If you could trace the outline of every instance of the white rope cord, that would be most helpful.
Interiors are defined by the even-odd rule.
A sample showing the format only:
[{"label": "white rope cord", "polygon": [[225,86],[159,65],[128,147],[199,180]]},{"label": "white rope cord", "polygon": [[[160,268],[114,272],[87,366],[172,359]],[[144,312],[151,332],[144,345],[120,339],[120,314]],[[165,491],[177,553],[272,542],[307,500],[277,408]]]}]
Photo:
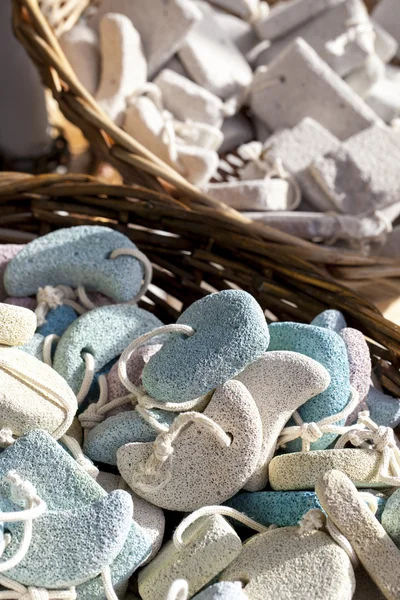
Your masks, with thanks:
[{"label": "white rope cord", "polygon": [[49,366],[52,367],[52,347],[54,342],[56,341],[58,342],[60,338],[58,335],[54,334],[49,334],[44,338],[43,347],[43,362]]},{"label": "white rope cord", "polygon": [[369,19],[362,20],[358,18],[350,19],[345,24],[348,29],[334,40],[331,40],[325,43],[325,49],[335,56],[343,56],[349,43],[357,42],[361,48],[369,54],[373,54],[376,35],[373,25]]},{"label": "white rope cord", "polygon": [[95,363],[93,355],[91,353],[85,352],[83,356],[85,363],[85,372],[83,380],[79,391],[76,396],[77,397],[78,405],[85,399],[89,391],[94,379],[95,371]]},{"label": "white rope cord", "polygon": [[25,587],[24,585],[18,583],[7,577],[0,575],[0,585],[8,589],[0,592],[0,600],[76,600],[77,596],[75,588],[73,587],[66,590],[48,590],[44,588]]},{"label": "white rope cord", "polygon": [[305,423],[297,411],[294,412],[292,416],[296,422],[296,426],[289,426],[284,428],[281,433],[278,440],[278,447],[285,447],[287,443],[291,442],[299,438],[302,440],[302,452],[309,452],[311,444],[317,441],[325,434],[331,433],[341,435],[354,429],[358,429],[360,425],[344,426],[335,425],[338,421],[346,419],[348,415],[352,413],[359,403],[359,394],[355,388],[351,385],[351,395],[350,400],[346,407],[338,413],[329,416],[318,422]]},{"label": "white rope cord", "polygon": [[171,586],[168,592],[167,596],[165,600],[187,600],[189,596],[189,586],[187,581],[182,579],[174,581]]},{"label": "white rope cord", "polygon": [[100,471],[97,468],[88,457],[86,457],[82,451],[81,447],[75,438],[67,435],[63,435],[60,439],[60,442],[64,444],[69,450],[76,461],[93,479],[96,479]]},{"label": "white rope cord", "polygon": [[191,525],[201,517],[217,515],[226,516],[236,520],[259,533],[264,533],[271,528],[261,524],[235,509],[230,507],[218,505],[201,507],[183,519],[176,529],[173,536],[173,544],[178,550],[187,546],[191,542],[190,538],[183,541],[183,535],[190,525]]},{"label": "white rope cord", "polygon": [[132,404],[133,407],[148,424],[152,426],[157,433],[160,433],[168,430],[168,426],[159,423],[151,414],[147,409],[139,405],[136,398],[133,394],[128,394],[124,396],[116,398],[107,403],[108,395],[108,385],[106,375],[101,375],[98,380],[100,389],[99,400],[95,403],[90,404],[86,410],[78,417],[82,426],[86,430],[92,429],[106,418],[108,413],[115,408],[129,404]]},{"label": "white rope cord", "polygon": [[59,285],[54,287],[49,285],[42,288],[39,288],[36,296],[37,304],[35,311],[37,319],[37,326],[39,327],[46,323],[46,317],[50,309],[54,309],[62,305],[67,305],[71,307],[80,315],[84,313],[85,309],[80,304],[75,301],[77,294],[75,290],[71,287],[66,285]]},{"label": "white rope cord", "polygon": [[[121,304],[133,305],[138,303],[140,299],[144,296],[147,291],[152,279],[153,273],[152,265],[146,255],[137,249],[131,248],[117,248],[110,254],[109,259],[114,260],[120,256],[130,256],[136,259],[143,264],[144,270],[144,275],[143,282],[139,291],[132,299],[126,302],[120,303]],[[87,310],[92,310],[99,307],[95,303],[90,300],[84,287],[82,285],[77,288],[77,294],[80,301]]]},{"label": "white rope cord", "polygon": [[66,420],[51,434],[56,440],[66,432],[69,427],[69,419],[71,408],[62,395],[51,389],[44,384],[42,379],[37,379],[34,375],[30,376],[25,372],[22,371],[12,363],[3,358],[0,361],[0,368],[9,373],[15,376],[24,383],[28,384],[32,389],[64,410],[66,414]]},{"label": "white rope cord", "polygon": [[[173,445],[180,435],[189,425],[194,424],[202,426],[214,435],[219,444],[223,447],[229,447],[231,443],[231,439],[217,423],[202,413],[194,412],[186,412],[179,415],[171,425],[168,431],[163,433],[159,434],[153,443],[152,452],[148,458],[140,464],[132,478],[132,488],[138,488],[144,492],[152,492],[165,486],[170,480],[172,476],[171,462],[174,454],[174,447]],[[160,483],[155,482],[161,473],[163,466],[169,460],[169,468],[166,475]],[[143,477],[151,481],[151,483],[143,482]]]},{"label": "white rope cord", "polygon": [[264,173],[265,179],[270,179],[276,177],[287,181],[292,187],[294,194],[294,196],[286,210],[293,211],[298,207],[301,201],[301,189],[295,178],[284,168],[283,161],[278,158],[271,161],[261,142],[254,141],[243,145],[238,149],[239,156],[245,161],[252,162],[258,169]]},{"label": "white rope cord", "polygon": [[101,574],[103,585],[105,592],[107,600],[119,600],[114,590],[112,582],[110,567],[106,566],[103,570]]},{"label": "white rope cord", "polygon": [[344,448],[348,442],[357,447],[371,448],[371,443],[373,449],[377,450],[382,456],[378,470],[378,476],[381,481],[389,486],[400,487],[400,450],[397,446],[393,430],[389,427],[379,426],[370,418],[368,411],[363,411],[359,413],[357,425],[343,434],[335,444],[335,448]]},{"label": "white rope cord", "polygon": [[194,409],[203,402],[204,397],[181,403],[164,402],[160,402],[154,399],[147,394],[140,388],[131,382],[127,374],[127,363],[136,349],[147,342],[154,337],[168,333],[178,333],[191,336],[196,332],[191,326],[176,324],[172,324],[159,327],[135,339],[124,351],[121,356],[118,363],[118,375],[120,380],[124,387],[136,397],[138,404],[147,409],[156,408],[162,409],[173,412],[182,412]]},{"label": "white rope cord", "polygon": [[349,558],[355,570],[359,564],[358,558],[348,539],[342,534],[329,517],[328,517],[319,509],[311,509],[303,516],[299,523],[300,533],[303,534],[307,534],[320,529],[325,529],[336,543],[344,550],[349,557]]},{"label": "white rope cord", "polygon": [[[7,512],[0,512],[0,521],[9,523],[14,522],[24,522],[24,528],[22,540],[17,551],[13,557],[4,562],[0,563],[0,574],[11,569],[21,562],[27,553],[32,540],[33,520],[37,518],[47,510],[47,505],[37,494],[35,487],[28,481],[24,480],[14,471],[9,471],[4,479],[9,482],[11,487],[11,500],[18,505],[23,504],[24,510],[9,513]],[[3,552],[7,544],[3,545]]]},{"label": "white rope cord", "polygon": [[268,2],[262,1],[258,1],[255,5],[251,3],[251,1],[246,0],[246,4],[249,10],[249,15],[247,19],[246,19],[248,23],[253,24],[259,21],[263,21],[267,19],[269,15],[270,11],[270,7]]}]

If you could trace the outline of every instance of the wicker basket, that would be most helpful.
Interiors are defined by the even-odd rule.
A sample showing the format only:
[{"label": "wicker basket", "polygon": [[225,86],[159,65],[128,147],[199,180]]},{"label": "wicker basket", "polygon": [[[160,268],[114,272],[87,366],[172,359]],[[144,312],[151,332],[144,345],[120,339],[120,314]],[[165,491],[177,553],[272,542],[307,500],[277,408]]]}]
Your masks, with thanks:
[{"label": "wicker basket", "polygon": [[[90,143],[99,160],[109,163],[119,171],[127,183],[135,183],[161,194],[169,204],[175,200],[190,208],[198,208],[207,219],[212,215],[219,220],[225,220],[227,228],[236,231],[250,247],[256,239],[265,241],[271,247],[285,246],[285,251],[298,258],[307,260],[315,266],[321,275],[332,278],[356,291],[361,291],[375,302],[400,296],[400,261],[391,258],[367,257],[351,251],[315,244],[284,233],[265,225],[256,224],[234,210],[202,193],[111,121],[77,79],[60,47],[55,34],[36,0],[13,0],[14,11],[13,15],[16,34],[38,68],[44,83],[51,91],[65,117],[81,130]],[[57,30],[77,18],[78,6],[82,9],[88,4],[88,0],[71,0],[64,5],[69,5],[71,12],[66,21],[62,19],[56,24]],[[41,5],[49,5],[50,1],[42,0]]]},{"label": "wicker basket", "polygon": [[213,291],[232,288],[241,288],[250,291],[266,311],[267,319],[308,322],[317,314],[328,307],[342,310],[349,324],[364,332],[370,345],[375,371],[383,386],[390,393],[400,398],[400,328],[385,319],[375,307],[352,291],[340,285],[322,269],[306,260],[307,250],[273,241],[266,241],[244,232],[242,225],[199,203],[184,203],[170,195],[139,186],[115,186],[104,184],[87,175],[47,175],[35,176],[13,173],[0,173],[0,243],[25,243],[56,228],[87,224],[100,224],[117,229],[132,239],[151,260],[154,267],[153,286],[141,304],[166,323],[176,320],[180,312],[194,301]]}]

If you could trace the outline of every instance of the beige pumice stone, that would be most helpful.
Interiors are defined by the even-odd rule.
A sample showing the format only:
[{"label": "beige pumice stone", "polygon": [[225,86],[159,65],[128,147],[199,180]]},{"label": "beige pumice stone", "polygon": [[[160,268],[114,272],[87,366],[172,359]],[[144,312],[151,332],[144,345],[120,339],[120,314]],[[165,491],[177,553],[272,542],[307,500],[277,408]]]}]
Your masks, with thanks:
[{"label": "beige pumice stone", "polygon": [[59,38],[59,43],[67,58],[76,76],[89,93],[94,95],[99,85],[100,73],[100,47],[98,34],[82,20]]},{"label": "beige pumice stone", "polygon": [[345,551],[335,543],[331,537],[322,531],[314,531],[302,534],[299,527],[285,527],[271,530],[265,533],[254,536],[244,543],[242,553],[220,575],[219,580],[240,581],[244,582],[244,591],[249,600],[351,600],[355,589],[354,571],[349,558]]},{"label": "beige pumice stone", "polygon": [[363,500],[359,495],[355,486],[344,473],[337,470],[331,470],[318,478],[315,489],[319,500],[324,510],[336,526],[351,544],[364,568],[388,600],[398,600],[400,596],[400,551]]},{"label": "beige pumice stone", "polygon": [[252,80],[252,71],[248,63],[235,45],[219,26],[214,16],[212,7],[204,2],[199,2],[195,5],[200,8],[203,17],[201,21],[197,22],[188,34],[183,45],[178,54],[190,76],[200,85],[224,100],[234,96],[241,96]]},{"label": "beige pumice stone", "polygon": [[247,388],[239,381],[230,380],[222,386],[217,388],[203,414],[211,419],[231,436],[231,445],[223,446],[213,431],[195,422],[186,427],[173,442],[173,452],[157,473],[149,476],[142,472],[154,450],[153,443],[131,443],[121,447],[117,453],[117,464],[122,477],[136,493],[150,502],[165,509],[188,512],[193,511],[203,506],[222,503],[240,490],[251,476],[258,463],[262,440],[262,426],[260,416],[255,402]]},{"label": "beige pumice stone", "polygon": [[306,116],[313,118],[342,141],[346,139],[380,120],[372,110],[319,56],[303,39],[297,38],[276,57],[267,68],[261,67],[257,70],[250,88],[250,106],[254,113],[273,130],[297,125]]},{"label": "beige pumice stone", "polygon": [[269,464],[269,481],[273,490],[302,490],[313,489],[318,478],[330,469],[339,469],[349,477],[358,488],[384,488],[389,485],[382,481],[377,473],[383,455],[374,449],[345,448],[343,449],[331,449],[306,452],[298,452],[279,455],[274,457]]},{"label": "beige pumice stone", "polygon": [[165,131],[166,122],[161,112],[150,98],[146,96],[140,96],[130,105],[126,112],[124,126],[127,132],[151,151],[183,175],[192,183],[199,185],[207,183],[217,169],[219,159],[216,151],[189,144],[178,138],[169,138]]},{"label": "beige pumice stone", "polygon": [[77,410],[77,403],[76,396],[63,378],[49,366],[23,351],[13,348],[0,348],[0,388],[2,392],[0,396],[0,429],[10,429],[14,436],[18,437],[34,429],[45,429],[57,439],[64,435],[71,425],[74,416]]},{"label": "beige pumice stone", "polygon": [[208,583],[238,556],[242,548],[241,540],[228,522],[220,515],[200,518],[189,527],[183,535],[184,547],[177,549],[172,541],[167,542],[152,562],[141,571],[138,578],[140,595],[143,600],[159,600],[166,597],[171,584],[177,579],[184,579],[188,581],[190,597]]},{"label": "beige pumice stone", "polygon": [[327,370],[316,361],[304,355],[295,352],[283,351],[270,351],[244,369],[236,378],[244,384],[256,402],[262,421],[263,438],[261,451],[256,469],[244,486],[245,490],[254,491],[264,489],[268,481],[268,466],[273,456],[279,435],[292,413],[308,400],[326,389],[330,383],[330,376]]},{"label": "beige pumice stone", "polygon": [[155,79],[154,82],[161,91],[164,105],[166,109],[172,113],[177,119],[182,121],[191,120],[221,128],[224,116],[224,105],[221,99],[192,81],[169,69],[163,69]]},{"label": "beige pumice stone", "polygon": [[37,325],[37,320],[34,312],[26,308],[14,305],[4,303],[0,303],[0,345],[13,346],[20,346],[26,344],[34,335]]},{"label": "beige pumice stone", "polygon": [[[95,28],[98,28],[101,18],[108,13],[119,13],[129,18],[138,32],[142,41],[148,65],[149,78],[152,78],[160,69],[180,48],[188,33],[195,23],[201,19],[201,13],[194,2],[187,0],[169,0],[166,4],[165,0],[147,0],[145,6],[141,1],[133,0],[100,0],[98,9],[89,20],[89,24]],[[135,71],[132,66],[132,76]]]},{"label": "beige pumice stone", "polygon": [[104,15],[100,23],[100,33],[102,62],[100,83],[95,97],[100,106],[117,125],[122,125],[127,100],[136,89],[144,85],[147,79],[147,65],[139,33],[134,27],[129,18],[121,14],[112,13]]}]

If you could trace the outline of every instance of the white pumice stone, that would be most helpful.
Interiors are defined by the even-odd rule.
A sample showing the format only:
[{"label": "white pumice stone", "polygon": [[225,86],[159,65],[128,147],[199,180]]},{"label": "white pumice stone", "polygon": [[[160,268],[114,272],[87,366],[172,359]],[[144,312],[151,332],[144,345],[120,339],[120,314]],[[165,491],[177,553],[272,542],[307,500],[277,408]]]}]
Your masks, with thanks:
[{"label": "white pumice stone", "polygon": [[173,56],[183,43],[188,33],[195,23],[201,19],[201,13],[194,2],[187,0],[171,0],[167,3],[162,0],[148,0],[145,5],[135,0],[100,0],[97,11],[89,18],[89,23],[93,28],[98,28],[101,18],[108,13],[119,13],[129,18],[139,33],[144,49],[148,64],[149,78],[153,77],[168,60]]},{"label": "white pumice stone", "polygon": [[[285,129],[269,137],[264,144],[262,155],[269,164],[273,165],[275,161],[281,160],[285,169],[297,180],[305,197],[319,210],[332,210],[332,204],[307,169],[314,160],[328,152],[340,148],[340,141],[316,121],[307,117],[291,129]],[[240,178],[245,179],[256,179],[264,176],[264,173],[250,161],[240,172]]]},{"label": "white pumice stone", "polygon": [[388,123],[400,116],[400,68],[393,65],[387,65],[384,77],[375,84],[369,91],[365,99],[367,103],[378,115],[382,120]]},{"label": "white pumice stone", "polygon": [[110,13],[105,15],[100,22],[100,32],[102,63],[100,84],[96,94],[96,99],[101,107],[116,124],[122,124],[127,101],[129,97],[136,89],[141,87],[147,81],[147,65],[138,31],[133,26],[129,18],[121,14]]},{"label": "white pumice stone", "polygon": [[251,537],[243,546],[242,553],[220,574],[219,581],[244,581],[244,592],[249,600],[264,600],[268,599],[291,600],[351,600],[355,589],[354,571],[347,553],[324,531],[316,531],[302,533],[299,527],[282,527]]},{"label": "white pumice stone", "polygon": [[265,39],[271,41],[284,36],[304,23],[309,22],[320,13],[339,4],[345,0],[287,0],[289,1],[276,3],[270,10],[269,14],[265,18],[255,22],[255,29],[261,39]]},{"label": "white pumice stone", "polygon": [[358,493],[356,487],[346,475],[338,470],[332,470],[327,472],[318,479],[315,490],[322,507],[339,530],[345,536],[352,546],[364,568],[388,600],[397,600],[400,596],[400,551]]},{"label": "white pumice stone", "polygon": [[209,184],[202,188],[205,193],[214,198],[238,210],[270,211],[293,210],[297,207],[293,205],[293,191],[291,185],[286,179],[265,179],[241,181],[232,181],[221,183]]},{"label": "white pumice stone", "polygon": [[215,9],[214,14],[215,19],[219,26],[244,56],[258,43],[258,38],[254,30],[253,24],[227,12]]},{"label": "white pumice stone", "polygon": [[327,370],[316,361],[302,354],[286,351],[272,351],[266,353],[259,359],[247,367],[235,378],[244,384],[256,402],[261,417],[263,438],[261,451],[256,469],[244,486],[245,490],[254,491],[264,489],[268,481],[268,466],[273,456],[278,438],[285,424],[293,413],[297,409],[311,398],[322,392],[329,386],[331,379]]},{"label": "white pumice stone", "polygon": [[188,72],[197,83],[221,98],[226,99],[233,97],[241,97],[252,79],[252,71],[242,54],[217,23],[212,8],[206,2],[199,2],[195,5],[200,8],[203,16],[202,20],[196,23],[187,36],[183,45],[178,54]]},{"label": "white pumice stone", "polygon": [[365,99],[371,89],[376,84],[383,80],[385,76],[385,64],[377,55],[371,54],[360,67],[352,71],[345,79],[352,89],[360,96]]},{"label": "white pumice stone", "polygon": [[228,522],[220,514],[208,517],[202,517],[188,527],[183,536],[184,548],[177,549],[172,541],[167,542],[152,562],[139,573],[139,592],[142,600],[159,600],[166,597],[171,584],[177,579],[185,579],[189,584],[189,592],[191,597],[215,577],[238,556],[242,548],[241,540]]},{"label": "white pumice stone", "polygon": [[0,303],[0,344],[8,346],[20,346],[29,342],[34,335],[37,325],[36,315],[33,311],[23,307],[8,304],[4,303]]},{"label": "white pumice stone", "polygon": [[207,505],[219,504],[231,497],[243,487],[254,472],[259,460],[262,440],[262,425],[260,415],[255,402],[247,388],[240,381],[230,380],[215,391],[204,413],[233,438],[229,446],[223,446],[214,432],[197,423],[190,424],[173,442],[173,453],[155,474],[147,474],[144,469],[156,446],[151,443],[131,443],[121,447],[117,454],[118,467],[122,477],[136,493],[150,502],[165,509],[189,512]]},{"label": "white pumice stone", "polygon": [[[400,42],[400,4],[395,0],[380,0],[377,4],[372,12],[372,16],[375,22],[385,29],[399,44]],[[400,51],[398,48],[396,55],[398,58],[400,55]]]},{"label": "white pumice stone", "polygon": [[198,185],[206,184],[216,171],[218,164],[218,155],[215,150],[188,145],[182,140],[170,141],[165,134],[165,121],[162,114],[150,98],[142,96],[129,106],[126,112],[124,125],[127,132],[151,151],[187,178],[191,182]]},{"label": "white pumice stone", "polygon": [[84,86],[90,94],[94,95],[98,87],[100,78],[100,46],[98,34],[82,20],[71,29],[63,34],[59,39],[59,43],[67,58],[74,72],[79,80]]},{"label": "white pumice stone", "polygon": [[397,40],[391,35],[372,18],[371,21],[373,25],[376,36],[375,43],[375,51],[384,63],[389,63],[396,55],[398,50],[399,44]]},{"label": "white pumice stone", "polygon": [[260,0],[208,0],[211,4],[222,9],[239,17],[244,21],[251,21],[258,9],[261,2]]},{"label": "white pumice stone", "polygon": [[197,122],[204,123],[219,128],[222,126],[224,115],[224,105],[221,99],[202,87],[187,78],[182,76],[175,72],[168,69],[163,69],[155,79],[154,82],[161,91],[164,105],[166,109],[172,113],[178,120],[182,121],[191,120]]},{"label": "white pumice stone", "polygon": [[[304,40],[298,38],[288,47],[267,68],[261,68],[256,71],[250,90],[250,105],[255,114],[273,130],[297,125],[304,117],[309,116],[317,121],[339,139],[344,140],[357,133],[380,120],[372,110],[318,55]],[[296,96],[296,102],[292,101]]]},{"label": "white pumice stone", "polygon": [[342,77],[361,66],[369,55],[375,54],[375,34],[363,0],[346,0],[338,3],[329,9],[321,12],[314,18],[305,22],[285,36],[273,42],[270,46],[266,47],[257,56],[257,66],[268,64],[285,49],[285,47],[299,37],[306,41],[329,66]]}]

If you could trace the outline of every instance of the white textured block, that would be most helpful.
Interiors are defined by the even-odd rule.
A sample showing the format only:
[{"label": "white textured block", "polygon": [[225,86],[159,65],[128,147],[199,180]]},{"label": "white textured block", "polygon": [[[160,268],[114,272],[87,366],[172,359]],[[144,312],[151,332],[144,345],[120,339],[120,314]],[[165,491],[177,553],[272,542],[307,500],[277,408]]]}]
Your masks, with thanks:
[{"label": "white textured block", "polygon": [[216,151],[187,145],[178,139],[175,145],[169,141],[164,118],[151,99],[143,96],[135,101],[126,111],[124,127],[129,134],[168,164],[177,170],[193,183],[200,185],[207,183],[217,169],[218,163],[218,156]]},{"label": "white textured block", "polygon": [[372,87],[365,99],[368,105],[377,113],[379,117],[387,123],[400,116],[400,71],[399,67],[388,65],[386,68],[386,76]]},{"label": "white textured block", "polygon": [[400,185],[400,172],[398,166],[400,162],[400,142],[398,133],[385,126],[374,126],[352,137],[344,143],[339,152],[334,152],[320,159],[310,169],[316,172],[324,188],[330,192],[330,196],[338,208],[342,212],[353,214],[360,214],[392,205],[399,201]]},{"label": "white textured block", "polygon": [[313,19],[305,22],[285,36],[274,41],[257,59],[257,66],[268,64],[285,49],[288,44],[298,37],[303,38],[335,72],[342,76],[346,75],[356,68],[362,65],[368,55],[374,53],[375,35],[363,0],[346,0],[346,2],[341,2],[329,10],[321,12]]},{"label": "white textured block", "polygon": [[217,23],[212,7],[202,1],[195,5],[200,8],[203,16],[202,20],[196,23],[187,36],[183,45],[178,54],[188,72],[197,83],[223,99],[242,94],[245,88],[252,82],[252,71],[242,54]]},{"label": "white textured block", "polygon": [[375,50],[377,54],[381,59],[384,63],[388,63],[396,56],[399,45],[397,41],[382,27],[376,22],[372,18],[372,21],[376,36],[375,43]]},{"label": "white textured block", "polygon": [[[400,3],[396,0],[380,0],[380,1],[373,10],[372,14],[374,21],[384,28],[399,44],[400,42]],[[400,57],[400,51],[398,48],[397,52],[397,56]]]},{"label": "white textured block", "polygon": [[297,39],[266,69],[259,69],[254,77],[250,95],[250,105],[255,114],[274,130],[286,127],[293,127],[306,116],[312,117],[340,139],[344,140],[379,120],[377,116],[370,108],[317,54],[303,39]]},{"label": "white textured block", "polygon": [[221,99],[192,81],[168,69],[163,69],[154,81],[161,91],[165,108],[173,114],[178,119],[182,121],[190,120],[211,125],[220,128],[224,118],[224,104]]},{"label": "white textured block", "polygon": [[167,542],[153,561],[140,572],[138,580],[140,597],[144,600],[159,600],[167,597],[168,591],[172,583],[178,579],[188,580],[190,597],[192,596],[214,578],[238,556],[242,548],[241,540],[229,523],[220,514],[209,517],[202,517],[192,524],[183,535],[184,548],[177,549],[171,541]]},{"label": "white textured block", "polygon": [[[285,169],[297,180],[305,197],[317,208],[321,210],[332,210],[332,205],[321,190],[307,170],[308,166],[317,158],[332,150],[339,149],[340,141],[332,135],[318,123],[312,119],[306,117],[294,129],[286,129],[271,136],[264,146],[262,155],[269,164],[273,165],[276,160],[281,160]],[[241,178],[246,179],[260,178],[265,174],[250,162],[240,173]]]},{"label": "white textured block", "polygon": [[251,20],[253,16],[259,12],[259,5],[261,4],[260,0],[209,0],[210,3],[222,9],[230,12],[244,20]]},{"label": "white textured block", "polygon": [[101,17],[110,12],[123,14],[130,19],[140,35],[148,62],[149,76],[153,76],[181,46],[187,34],[193,25],[201,19],[201,14],[194,3],[188,0],[138,0],[100,0],[98,10],[89,20],[91,26],[98,27]]},{"label": "white textured block", "polygon": [[274,40],[283,36],[303,24],[310,21],[320,13],[329,9],[344,1],[345,0],[290,0],[283,2],[279,2],[271,8],[269,15],[263,19],[255,22],[255,29],[261,39]]},{"label": "white textured block", "polygon": [[98,34],[84,22],[79,22],[70,30],[66,32],[60,37],[59,42],[70,64],[78,79],[90,94],[94,95],[99,85],[100,73],[100,47]]},{"label": "white textured block", "polygon": [[[181,61],[177,55],[174,55],[166,62],[163,68],[170,70],[182,76],[190,79],[190,77],[183,65]],[[158,72],[156,76],[158,76]],[[155,77],[152,78],[155,79]]]},{"label": "white textured block", "polygon": [[115,123],[119,125],[122,123],[128,97],[146,82],[147,76],[147,65],[139,35],[129,19],[121,14],[109,13],[101,20],[100,27],[101,52],[102,58],[101,80],[96,95],[96,99],[101,107]]},{"label": "white textured block", "polygon": [[247,22],[244,20],[226,12],[215,10],[214,15],[216,21],[221,29],[226,35],[235,45],[244,56],[259,42],[258,38],[251,23]]},{"label": "white textured block", "polygon": [[233,181],[222,183],[210,184],[203,187],[203,191],[212,197],[238,210],[257,211],[272,211],[293,210],[297,207],[294,203],[294,193],[289,181],[281,179],[261,179],[253,181]]},{"label": "white textured block", "polygon": [[220,149],[220,153],[224,153],[232,151],[244,144],[253,140],[255,136],[255,133],[251,121],[242,113],[238,113],[232,117],[226,118],[223,123],[222,128],[222,132],[225,137]]}]

